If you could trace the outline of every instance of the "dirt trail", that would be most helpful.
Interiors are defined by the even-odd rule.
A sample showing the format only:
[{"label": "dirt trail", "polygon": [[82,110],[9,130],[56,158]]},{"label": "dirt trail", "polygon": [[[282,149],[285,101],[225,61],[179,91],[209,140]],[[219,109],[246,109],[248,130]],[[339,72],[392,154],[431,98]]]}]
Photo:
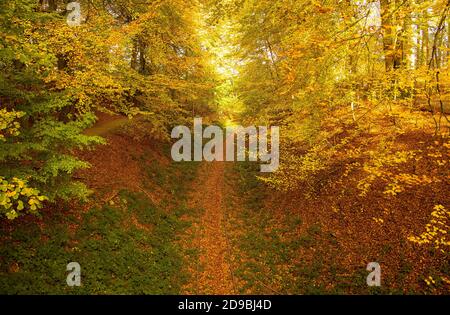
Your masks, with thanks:
[{"label": "dirt trail", "polygon": [[126,116],[115,114],[106,114],[108,113],[96,112],[97,120],[95,124],[91,127],[85,130],[84,133],[85,135],[94,136],[104,136],[126,124],[130,119]]},{"label": "dirt trail", "polygon": [[193,244],[199,251],[199,263],[193,272],[192,278],[194,282],[190,286],[190,291],[195,294],[236,294],[233,282],[233,274],[228,259],[230,248],[229,242],[226,234],[224,194],[224,176],[225,162],[204,162],[202,165],[198,175],[199,179],[196,183],[191,196],[191,202],[190,206],[199,208],[204,210],[198,224],[195,228]]},{"label": "dirt trail", "polygon": [[[224,196],[225,192],[224,173],[226,162],[202,162],[190,197],[189,207],[203,210],[201,216],[191,230],[192,246],[199,251],[199,260],[189,268],[192,275],[190,284],[185,287],[186,294],[214,294],[218,295],[237,294],[234,283],[232,271],[229,263],[230,245],[226,233],[225,210]],[[85,131],[86,135],[98,135],[103,136],[121,127],[130,120],[125,116],[97,113],[98,119],[95,125]]]}]

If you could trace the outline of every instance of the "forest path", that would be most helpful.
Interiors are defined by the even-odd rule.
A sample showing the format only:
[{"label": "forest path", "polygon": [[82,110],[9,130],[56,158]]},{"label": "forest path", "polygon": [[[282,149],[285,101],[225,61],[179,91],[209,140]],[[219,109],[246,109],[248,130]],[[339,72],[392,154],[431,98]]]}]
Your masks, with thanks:
[{"label": "forest path", "polygon": [[96,115],[98,119],[94,125],[84,131],[84,134],[90,136],[105,136],[110,133],[118,129],[128,123],[131,119],[126,116],[114,114],[115,115],[98,112]]},{"label": "forest path", "polygon": [[225,175],[226,162],[213,161],[215,162],[203,162],[199,170],[190,198],[190,202],[189,206],[202,210],[200,217],[197,223],[191,228],[192,238],[192,244],[198,252],[198,262],[195,267],[191,268],[191,277],[192,281],[186,289],[189,293],[198,294],[213,294],[218,295],[237,294],[234,282],[232,268],[229,261],[231,252],[230,243],[226,233],[226,217],[225,213],[226,209],[225,200]]}]

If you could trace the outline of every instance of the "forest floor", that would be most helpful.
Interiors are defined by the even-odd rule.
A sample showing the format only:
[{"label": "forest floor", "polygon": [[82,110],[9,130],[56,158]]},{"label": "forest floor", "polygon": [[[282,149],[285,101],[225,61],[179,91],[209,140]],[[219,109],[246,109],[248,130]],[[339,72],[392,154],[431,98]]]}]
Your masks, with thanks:
[{"label": "forest floor", "polygon": [[225,213],[225,204],[224,200],[225,188],[224,178],[225,162],[215,162],[211,163],[203,163],[200,167],[192,191],[189,204],[191,207],[203,209],[203,213],[198,222],[191,227],[190,232],[193,240],[192,244],[199,250],[199,260],[191,267],[192,279],[195,280],[186,286],[186,293],[201,294],[231,294],[236,293],[232,270],[229,262],[231,249],[227,234],[226,233],[227,225]]},{"label": "forest floor", "polygon": [[[422,233],[436,198],[447,204],[448,185],[437,183],[429,189],[416,188],[415,195],[401,195],[387,206],[382,192],[372,194],[371,198],[358,197],[358,190],[349,185],[345,191],[335,183],[343,179],[337,175],[325,173],[317,175],[317,184],[309,196],[304,193],[286,195],[269,190],[258,178],[259,164],[247,162],[195,162],[175,163],[170,158],[170,144],[158,142],[122,127],[126,122],[122,117],[106,119],[95,127],[109,142],[91,151],[79,152],[79,156],[93,166],[75,175],[95,192],[89,203],[60,203],[42,210],[40,217],[28,216],[12,222],[3,221],[0,227],[0,293],[7,294],[180,294],[295,294],[440,293],[449,292],[445,282],[429,286],[423,281],[431,276],[447,275],[449,270],[448,254],[420,250],[406,241],[408,235]],[[370,288],[366,285],[367,265],[371,260],[382,264],[382,288]],[[79,262],[82,267],[82,284],[79,288],[66,286],[66,264],[72,261]],[[436,145],[423,134],[403,136],[409,147]],[[332,171],[343,172],[343,165],[336,164]],[[419,165],[421,170],[428,171],[427,165]],[[353,174],[351,180],[357,180],[360,174]],[[442,166],[443,177],[449,172]]]}]

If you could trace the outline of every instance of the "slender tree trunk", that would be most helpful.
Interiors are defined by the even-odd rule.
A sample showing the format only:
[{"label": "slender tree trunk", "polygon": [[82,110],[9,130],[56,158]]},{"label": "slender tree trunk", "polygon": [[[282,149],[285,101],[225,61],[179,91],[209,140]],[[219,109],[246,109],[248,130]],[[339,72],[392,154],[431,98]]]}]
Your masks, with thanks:
[{"label": "slender tree trunk", "polygon": [[450,60],[450,18],[447,18],[447,46],[446,44],[447,50],[445,64],[447,67],[449,64]]},{"label": "slender tree trunk", "polygon": [[425,62],[423,63],[427,64],[430,59],[430,40],[429,29],[428,18],[428,14],[425,10],[423,17],[422,26],[422,48],[424,52]]},{"label": "slender tree trunk", "polygon": [[138,64],[138,57],[139,51],[138,42],[135,38],[132,42],[131,61],[130,65],[132,69],[137,70],[139,69]]},{"label": "slender tree trunk", "polygon": [[146,58],[145,54],[146,50],[146,46],[144,42],[141,39],[139,42],[139,72],[142,74],[146,74]]},{"label": "slender tree trunk", "polygon": [[392,8],[393,0],[380,0],[381,21],[381,25],[383,33],[383,46],[385,61],[385,67],[387,72],[388,72],[394,69],[395,59],[395,48],[396,44],[395,39],[394,23],[392,15]]},{"label": "slender tree trunk", "polygon": [[412,18],[412,13],[410,10],[410,6],[408,3],[406,6],[406,11],[403,23],[403,27],[401,39],[402,44],[401,51],[401,61],[402,67],[406,69],[410,67],[411,63],[411,56],[412,52],[411,52],[413,45],[413,41]]}]

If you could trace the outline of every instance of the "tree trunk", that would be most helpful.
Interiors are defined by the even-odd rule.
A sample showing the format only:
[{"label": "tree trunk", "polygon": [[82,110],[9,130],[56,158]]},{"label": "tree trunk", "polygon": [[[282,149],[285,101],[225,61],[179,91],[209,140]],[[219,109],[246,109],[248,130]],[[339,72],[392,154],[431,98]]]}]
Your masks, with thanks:
[{"label": "tree trunk", "polygon": [[383,47],[385,59],[385,67],[387,72],[388,72],[394,69],[395,62],[396,56],[396,43],[394,27],[394,22],[393,18],[392,13],[393,0],[380,0],[381,25],[383,34]]},{"label": "tree trunk", "polygon": [[139,72],[142,74],[146,74],[146,59],[145,55],[146,47],[145,43],[141,40],[139,42]]},{"label": "tree trunk", "polygon": [[137,71],[139,69],[138,64],[139,63],[138,58],[139,53],[138,40],[134,39],[132,42],[131,61],[130,65],[132,69],[136,70]]},{"label": "tree trunk", "polygon": [[411,62],[411,57],[412,53],[411,51],[413,47],[413,41],[412,18],[412,14],[409,3],[406,3],[406,10],[403,22],[403,27],[401,37],[401,62],[402,68],[406,69],[410,68]]}]

